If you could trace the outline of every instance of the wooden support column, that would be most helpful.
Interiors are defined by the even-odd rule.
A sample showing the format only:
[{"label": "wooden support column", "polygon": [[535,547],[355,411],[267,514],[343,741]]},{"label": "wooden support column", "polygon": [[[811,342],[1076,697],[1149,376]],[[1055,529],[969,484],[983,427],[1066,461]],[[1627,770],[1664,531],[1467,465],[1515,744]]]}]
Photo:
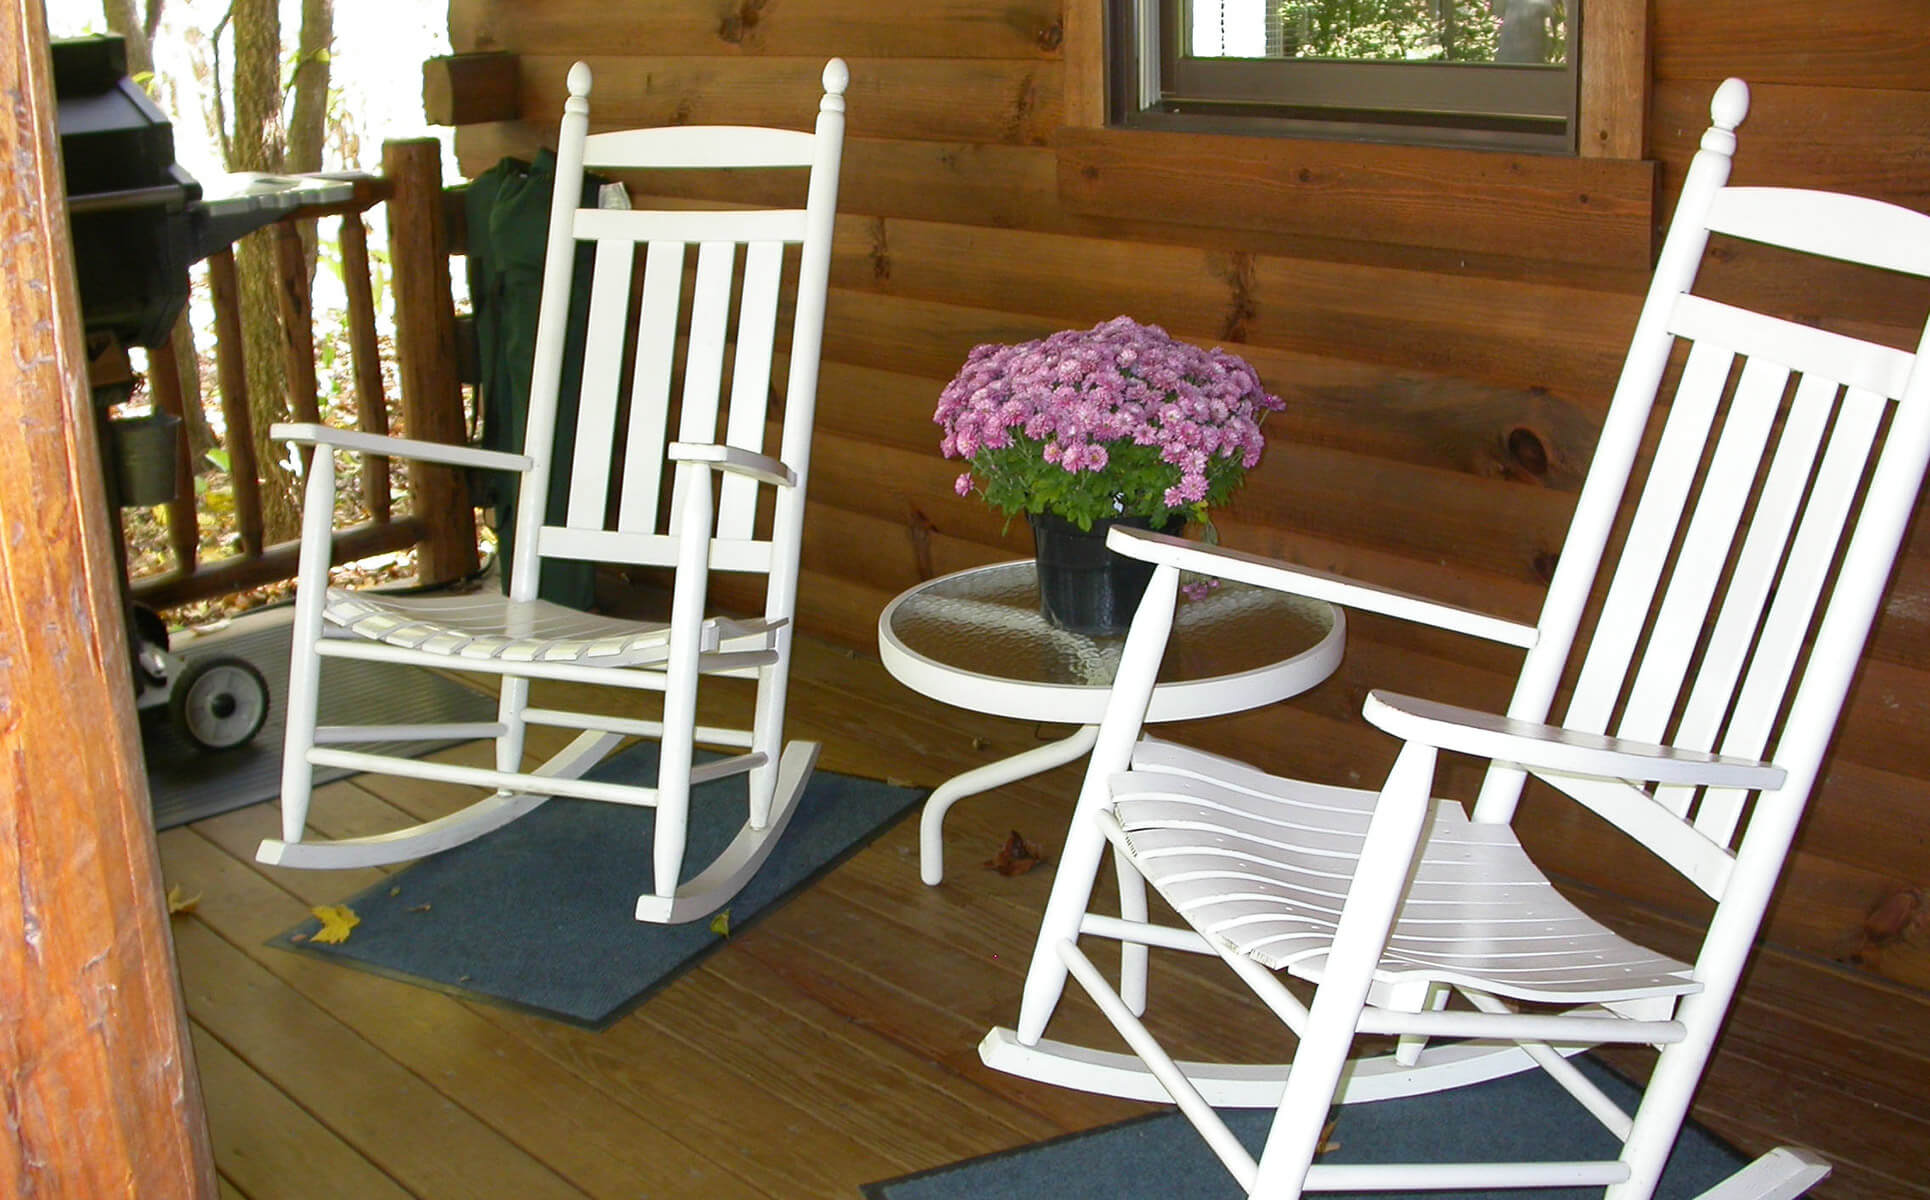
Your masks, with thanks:
[{"label": "wooden support column", "polygon": [[[387,206],[404,431],[407,437],[461,445],[467,438],[456,366],[454,316],[448,262],[448,237],[441,218],[441,145],[434,138],[385,142],[382,172],[395,187]],[[417,462],[409,464],[413,512],[426,523],[425,537],[418,547],[418,577],[421,583],[449,582],[478,569],[474,515],[464,471]]]},{"label": "wooden support column", "polygon": [[0,12],[0,160],[8,163],[8,201],[0,207],[0,415],[9,433],[0,440],[0,605],[0,967],[0,1087],[8,1130],[0,1142],[0,1188],[16,1195],[75,1197],[215,1197],[217,1184],[173,958],[137,731],[110,529],[92,420],[57,145],[46,31],[40,3],[9,3]]}]

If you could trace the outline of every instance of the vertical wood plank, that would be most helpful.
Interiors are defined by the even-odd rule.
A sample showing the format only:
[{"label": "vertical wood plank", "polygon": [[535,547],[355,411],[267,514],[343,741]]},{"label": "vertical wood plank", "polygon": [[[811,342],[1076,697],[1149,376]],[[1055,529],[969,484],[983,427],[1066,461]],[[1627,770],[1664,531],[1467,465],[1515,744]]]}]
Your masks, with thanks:
[{"label": "vertical wood plank", "polygon": [[[365,224],[359,214],[343,215],[340,238],[359,430],[386,437],[389,427],[376,328]],[[386,458],[371,456],[364,460],[361,477],[364,504],[374,520],[386,523],[391,515],[390,461]]]},{"label": "vertical wood plank", "polygon": [[[170,548],[176,569],[183,574],[192,574],[198,563],[198,519],[193,486],[194,470],[189,458],[185,424],[181,429],[175,445],[175,493],[165,506]],[[170,340],[149,350],[149,383],[156,409],[180,419],[186,418],[179,362]]]},{"label": "vertical wood plank", "polygon": [[1105,0],[1065,0],[1062,17],[1064,82],[1063,89],[1064,122],[1069,127],[1103,127],[1106,123]]},{"label": "vertical wood plank", "polygon": [[[460,445],[466,440],[456,359],[453,305],[449,275],[447,233],[441,219],[442,190],[439,142],[431,138],[385,142],[382,171],[395,188],[387,206],[395,298],[397,339],[405,435],[419,439]],[[421,462],[409,464],[413,512],[425,522],[427,532],[418,547],[417,578],[423,584],[448,582],[472,573],[478,568],[474,516],[463,472]]]},{"label": "vertical wood plank", "polygon": [[0,207],[0,345],[0,414],[11,433],[0,441],[0,507],[13,530],[0,555],[0,894],[0,978],[6,981],[6,1021],[0,1024],[0,1085],[6,1097],[8,1136],[0,1139],[0,1175],[21,1195],[214,1197],[218,1187],[171,949],[134,714],[115,556],[92,417],[57,142],[44,15],[39,4],[0,7],[0,94],[10,98],[0,119],[0,160],[9,164],[9,202]]},{"label": "vertical wood plank", "polygon": [[1585,158],[1640,159],[1645,155],[1647,135],[1649,60],[1649,20],[1647,0],[1595,0],[1586,7],[1581,40],[1582,76],[1579,110],[1578,153]]},{"label": "vertical wood plank", "polygon": [[264,551],[264,534],[259,469],[255,453],[245,365],[245,346],[239,314],[239,288],[233,249],[225,247],[208,258],[208,278],[215,316],[217,377],[226,432],[225,437],[238,528],[245,557],[258,558]]}]

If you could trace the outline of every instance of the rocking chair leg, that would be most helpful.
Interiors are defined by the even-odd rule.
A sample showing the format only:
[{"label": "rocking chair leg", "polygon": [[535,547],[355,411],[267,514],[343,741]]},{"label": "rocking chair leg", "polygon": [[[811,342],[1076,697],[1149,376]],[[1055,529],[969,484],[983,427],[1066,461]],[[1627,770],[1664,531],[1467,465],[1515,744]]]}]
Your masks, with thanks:
[{"label": "rocking chair leg", "polygon": [[[1137,1017],[1145,1015],[1148,999],[1147,981],[1149,964],[1149,947],[1141,942],[1126,941],[1120,944],[1120,998]],[[1149,916],[1146,882],[1124,854],[1115,848],[1113,858],[1119,893],[1120,917],[1125,921],[1144,924]]]},{"label": "rocking chair leg", "polygon": [[778,657],[776,663],[760,670],[753,722],[753,750],[764,753],[765,761],[749,773],[749,826],[760,831],[770,824],[779,789],[779,775],[788,681],[789,647],[792,631],[787,625],[776,632]]},{"label": "rocking chair leg", "polygon": [[[1095,816],[1107,795],[1111,775],[1128,767],[1153,688],[1178,593],[1178,571],[1163,565],[1155,571],[1129,631],[1108,708],[1097,733],[1025,981],[1017,1030],[1021,1043],[1036,1046],[1064,990],[1068,969],[1056,949],[1062,942],[1075,944],[1108,841]],[[1126,985],[1144,1003],[1144,950],[1135,961],[1129,946],[1126,950]],[[1132,905],[1131,884],[1122,873],[1122,905]],[[1145,909],[1143,881],[1139,881],[1138,909],[1142,919]]]},{"label": "rocking chair leg", "polygon": [[1400,753],[1382,789],[1382,801],[1372,816],[1357,870],[1340,914],[1335,941],[1295,1053],[1279,1109],[1260,1159],[1256,1194],[1299,1196],[1320,1143],[1324,1117],[1337,1092],[1376,967],[1383,952],[1428,815],[1436,751],[1423,743],[1409,742]]},{"label": "rocking chair leg", "polygon": [[1020,1041],[1027,1046],[1037,1044],[1064,990],[1069,972],[1057,949],[1061,944],[1076,944],[1082,917],[1089,904],[1102,855],[1108,843],[1096,821],[1075,819],[1067,834],[1024,985],[1017,1029]]},{"label": "rocking chair leg", "polygon": [[[1687,1114],[1694,1091],[1712,1047],[1709,1037],[1695,1037],[1662,1047],[1625,1143],[1622,1157],[1632,1173],[1628,1181],[1607,1190],[1604,1200],[1645,1200],[1653,1193]],[[1703,994],[1683,998],[1679,1017],[1691,1031],[1715,1031],[1715,1021],[1696,1021],[1693,1009],[1697,1002],[1708,1000]]]},{"label": "rocking chair leg", "polygon": [[496,740],[496,766],[499,771],[519,771],[525,746],[526,726],[523,715],[527,705],[529,682],[525,677],[507,676],[503,680],[499,703],[499,722],[505,730]]},{"label": "rocking chair leg", "polygon": [[318,708],[320,657],[316,649],[322,634],[332,528],[335,473],[333,454],[326,448],[318,448],[309,466],[298,573],[303,585],[298,588],[291,634],[292,647],[284,726],[284,743],[280,805],[283,841],[300,842],[312,794],[313,770],[306,756],[314,744]]},{"label": "rocking chair leg", "polygon": [[290,683],[285,718],[284,751],[281,776],[280,807],[282,840],[293,843],[301,840],[312,795],[313,771],[306,758],[306,750],[313,742],[316,723],[318,659],[310,644],[297,649],[291,660]]}]

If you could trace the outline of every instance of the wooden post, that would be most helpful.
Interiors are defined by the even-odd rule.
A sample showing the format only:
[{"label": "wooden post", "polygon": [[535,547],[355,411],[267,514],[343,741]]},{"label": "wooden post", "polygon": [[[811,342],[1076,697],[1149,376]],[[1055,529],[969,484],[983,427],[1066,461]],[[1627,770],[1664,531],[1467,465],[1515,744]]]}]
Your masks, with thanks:
[{"label": "wooden post", "polygon": [[197,569],[199,532],[194,487],[194,466],[189,459],[184,394],[180,366],[171,341],[165,341],[149,351],[148,381],[155,409],[183,420],[175,446],[175,494],[166,504],[169,542],[176,569],[183,574],[191,574]]},{"label": "wooden post", "polygon": [[245,556],[258,557],[263,553],[265,537],[259,467],[255,452],[245,361],[245,342],[239,314],[240,300],[235,257],[232,248],[224,247],[208,258],[208,278],[215,315],[217,375],[226,430],[225,435],[238,527]]},{"label": "wooden post", "polygon": [[104,488],[91,417],[41,4],[9,3],[0,11],[0,160],[8,163],[8,200],[0,209],[0,372],[0,511],[10,532],[0,557],[0,956],[0,1078],[9,1129],[0,1139],[0,1177],[12,1195],[215,1197],[217,1183],[172,952],[138,737]]},{"label": "wooden post", "polygon": [[[375,314],[365,227],[360,213],[343,214],[340,241],[354,377],[359,430],[383,437],[389,433],[387,408],[375,322]],[[370,456],[363,465],[361,476],[364,504],[373,519],[386,523],[391,516],[390,463],[386,458]]]},{"label": "wooden post", "polygon": [[[453,304],[449,274],[447,233],[441,218],[441,145],[434,138],[385,142],[382,170],[395,189],[387,205],[404,435],[424,440],[460,445],[467,439],[456,362]],[[447,582],[474,572],[478,566],[474,516],[463,471],[413,462],[409,466],[413,512],[426,523],[424,539],[418,546],[417,580],[426,584]]]}]

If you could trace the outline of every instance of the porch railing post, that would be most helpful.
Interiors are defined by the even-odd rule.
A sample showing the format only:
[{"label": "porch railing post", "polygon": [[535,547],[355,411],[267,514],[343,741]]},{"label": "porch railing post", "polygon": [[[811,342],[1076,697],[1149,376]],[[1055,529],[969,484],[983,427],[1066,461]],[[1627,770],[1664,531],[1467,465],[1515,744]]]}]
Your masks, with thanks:
[{"label": "porch railing post", "polygon": [[[414,438],[460,445],[467,438],[456,366],[456,338],[448,259],[448,234],[442,220],[441,145],[435,139],[411,139],[385,142],[382,171],[395,187],[387,206],[404,434]],[[418,581],[427,584],[455,580],[478,569],[475,520],[462,471],[412,462],[409,467],[413,512],[426,523],[417,558]]]}]

